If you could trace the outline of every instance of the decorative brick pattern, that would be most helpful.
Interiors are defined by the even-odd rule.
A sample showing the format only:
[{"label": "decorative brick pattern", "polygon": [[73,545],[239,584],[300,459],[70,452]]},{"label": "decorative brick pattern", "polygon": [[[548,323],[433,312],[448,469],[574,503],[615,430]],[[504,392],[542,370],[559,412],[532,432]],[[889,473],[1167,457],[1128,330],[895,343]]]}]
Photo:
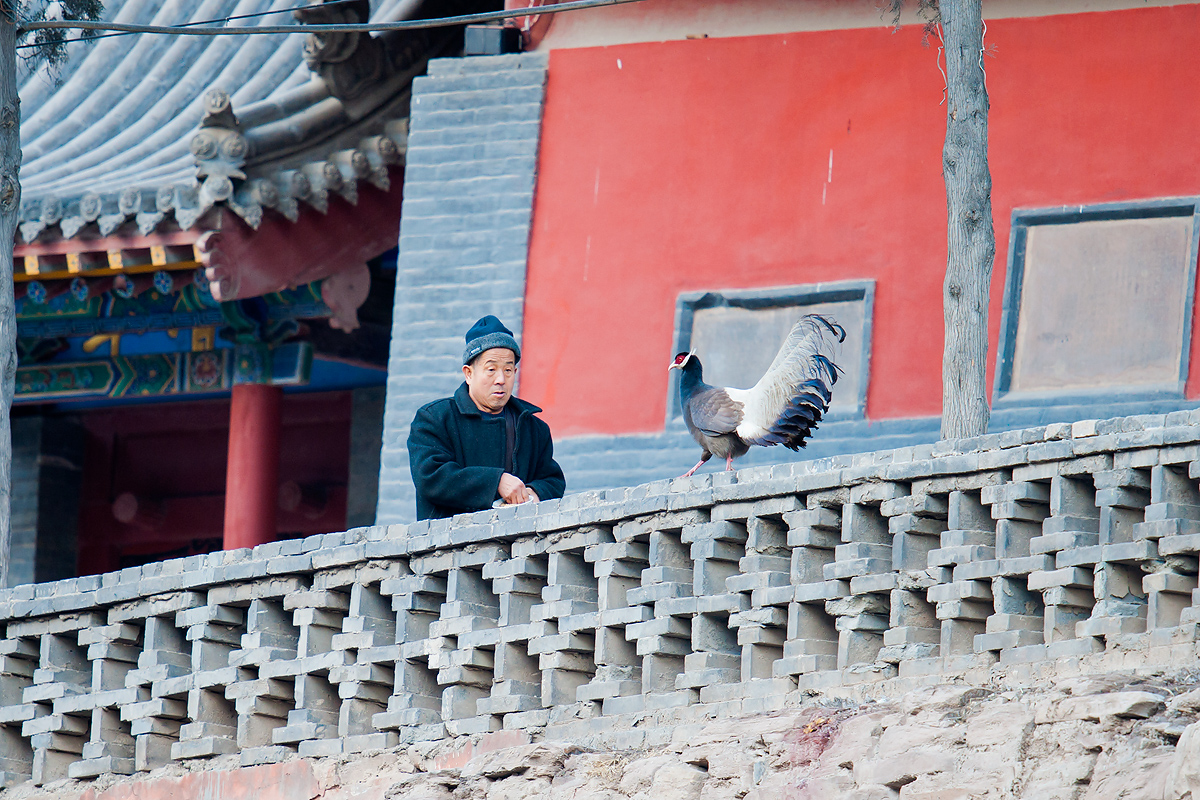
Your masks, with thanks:
[{"label": "decorative brick pattern", "polygon": [[959,441],[660,482],[411,525],[380,526],[155,564],[111,574],[0,590],[0,777],[6,785],[147,771],[167,763],[235,753],[246,766],[293,757],[349,754],[424,740],[494,734],[602,741],[621,748],[662,741],[679,724],[780,708],[818,690],[886,680],[910,687],[968,673],[983,681],[995,664],[1008,671],[1061,659],[1107,669],[1135,650],[1142,665],[1193,665],[1200,628],[1200,412],[1054,425]]}]

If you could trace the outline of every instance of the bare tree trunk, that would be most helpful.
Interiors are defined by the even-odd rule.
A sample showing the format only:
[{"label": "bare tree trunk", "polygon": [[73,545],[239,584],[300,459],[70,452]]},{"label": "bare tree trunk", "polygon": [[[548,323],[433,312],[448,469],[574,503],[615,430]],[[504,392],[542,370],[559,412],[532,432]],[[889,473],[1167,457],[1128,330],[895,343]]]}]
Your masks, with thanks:
[{"label": "bare tree trunk", "polygon": [[988,346],[988,302],[995,247],[991,202],[991,180],[987,159],[988,129],[988,99],[982,62],[983,30],[981,0],[940,0],[939,7],[944,33],[947,80],[947,127],[943,155],[948,214],[948,257],[944,288],[944,312],[943,397],[941,435],[943,439],[975,436],[986,432],[990,414],[985,376]]},{"label": "bare tree trunk", "polygon": [[16,20],[13,0],[0,0],[0,586],[7,586],[11,545],[11,465],[12,461],[11,418],[16,366],[16,330],[13,283],[13,252],[20,200],[19,170],[21,159],[19,126],[20,117],[16,75]]}]

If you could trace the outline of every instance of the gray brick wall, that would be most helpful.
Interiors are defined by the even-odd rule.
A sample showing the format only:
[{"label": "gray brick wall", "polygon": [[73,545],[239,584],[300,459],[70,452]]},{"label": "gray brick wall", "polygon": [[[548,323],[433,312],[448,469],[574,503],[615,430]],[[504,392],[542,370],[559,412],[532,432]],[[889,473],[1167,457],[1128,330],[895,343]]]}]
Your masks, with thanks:
[{"label": "gray brick wall", "polygon": [[383,442],[379,475],[378,525],[413,520],[415,509],[406,445],[409,425],[416,410],[426,402],[452,393],[459,383],[464,332],[482,315],[496,314],[521,338],[528,245],[547,60],[541,54],[434,60],[430,63],[429,74],[414,81],[405,181]]},{"label": "gray brick wall", "polygon": [[12,484],[12,534],[8,585],[52,581],[75,576],[77,567],[77,539],[80,474],[83,451],[83,431],[77,422],[62,417],[15,417],[12,424],[13,459]]},{"label": "gray brick wall", "polygon": [[[568,493],[634,485],[678,477],[699,459],[700,450],[677,417],[661,433],[614,436],[585,436],[554,440],[556,458],[566,474]],[[735,463],[735,468],[776,465],[849,454],[929,444],[939,440],[940,417],[919,417],[878,420],[857,419],[826,421],[803,450],[794,453],[781,447],[755,448]],[[1142,414],[1162,414],[1198,408],[1196,401],[1176,399],[1150,401],[1079,404],[1040,404],[994,411],[989,430],[998,432],[1087,419]],[[723,471],[724,463],[714,458],[700,471],[704,473]]]},{"label": "gray brick wall", "polygon": [[13,450],[12,470],[11,535],[8,586],[35,582],[34,562],[36,551],[38,494],[38,456],[42,419],[38,417],[20,417],[12,420],[11,434]]},{"label": "gray brick wall", "polygon": [[[615,436],[582,436],[555,440],[555,455],[566,476],[568,493],[634,485],[678,477],[693,466],[700,456],[700,449],[678,419],[672,421],[664,432]],[[872,450],[926,444],[938,440],[939,418],[917,418],[869,423],[865,419],[824,423],[805,449],[794,453],[782,447],[755,448],[734,463],[736,468],[785,464]],[[713,458],[699,471],[706,473],[725,471],[724,460]]]},{"label": "gray brick wall", "polygon": [[380,450],[383,432],[383,418],[386,393],[385,387],[366,387],[353,390],[350,440],[350,453],[347,495],[347,515],[346,524],[348,528],[374,525],[378,496],[378,481],[380,461]]}]

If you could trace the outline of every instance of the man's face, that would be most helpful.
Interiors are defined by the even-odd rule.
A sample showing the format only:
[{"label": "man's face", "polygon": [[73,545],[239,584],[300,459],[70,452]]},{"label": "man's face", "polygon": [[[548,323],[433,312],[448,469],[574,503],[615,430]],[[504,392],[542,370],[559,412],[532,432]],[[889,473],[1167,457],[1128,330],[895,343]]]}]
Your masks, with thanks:
[{"label": "man's face", "polygon": [[516,368],[515,354],[507,348],[493,348],[482,352],[471,364],[463,366],[463,371],[471,399],[480,410],[492,414],[501,412],[511,396],[515,382]]}]

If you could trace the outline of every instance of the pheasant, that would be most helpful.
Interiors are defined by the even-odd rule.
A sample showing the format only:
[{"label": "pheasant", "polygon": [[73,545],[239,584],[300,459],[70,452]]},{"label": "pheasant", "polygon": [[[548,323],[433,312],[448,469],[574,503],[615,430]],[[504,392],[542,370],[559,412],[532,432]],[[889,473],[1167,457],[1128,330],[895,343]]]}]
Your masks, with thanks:
[{"label": "pheasant", "polygon": [[770,366],[757,383],[750,389],[712,387],[703,381],[702,365],[695,353],[677,353],[668,369],[680,370],[679,393],[685,425],[702,449],[700,461],[683,476],[690,476],[714,455],[725,458],[728,470],[733,470],[732,461],[748,452],[749,447],[782,445],[792,450],[801,449],[828,410],[832,391],[840,370],[830,358],[833,337],[839,343],[845,340],[845,329],[827,316],[813,314],[802,317],[793,327]]}]

